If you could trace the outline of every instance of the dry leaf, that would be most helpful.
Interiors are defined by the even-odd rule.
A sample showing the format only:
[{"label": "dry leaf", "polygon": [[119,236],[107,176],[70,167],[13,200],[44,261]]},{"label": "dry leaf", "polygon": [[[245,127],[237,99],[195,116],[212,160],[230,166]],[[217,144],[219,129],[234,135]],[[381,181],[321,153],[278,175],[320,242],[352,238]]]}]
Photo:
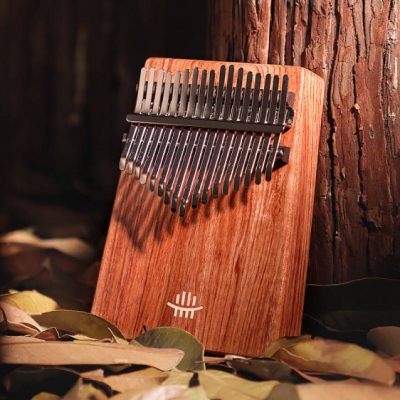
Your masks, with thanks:
[{"label": "dry leaf", "polygon": [[24,334],[35,334],[42,331],[42,328],[26,313],[20,309],[6,303],[0,303],[0,307],[3,311],[5,315],[7,323],[7,329],[14,332]]},{"label": "dry leaf", "polygon": [[85,337],[99,339],[115,339],[117,343],[126,344],[128,343],[117,327],[104,319],[95,315],[81,311],[59,310],[40,314],[32,315],[33,319],[42,326],[50,327],[54,327],[60,330],[85,335]]},{"label": "dry leaf", "polygon": [[190,397],[191,392],[192,390],[184,386],[176,385],[171,385],[169,386],[161,386],[155,387],[151,389],[146,389],[138,391],[128,392],[124,393],[111,397],[111,399],[116,400],[189,400],[193,399],[206,400],[205,393],[203,397]]},{"label": "dry leaf", "polygon": [[79,377],[76,383],[60,400],[105,400],[109,398],[101,390],[96,388],[91,384],[83,383],[83,378]]},{"label": "dry leaf", "polygon": [[118,392],[125,392],[129,391],[147,389],[156,386],[161,385],[168,377],[168,373],[165,373],[153,368],[149,368],[141,370],[123,374],[115,375],[111,375],[104,378],[104,382],[110,386],[114,390]]},{"label": "dry leaf", "polygon": [[34,396],[31,400],[59,400],[60,398],[59,396],[51,393],[43,392]]},{"label": "dry leaf", "polygon": [[388,355],[394,357],[400,353],[400,327],[388,326],[371,329],[368,333],[367,340],[372,344],[378,349],[382,351]]},{"label": "dry leaf", "polygon": [[29,291],[16,292],[3,295],[0,295],[0,302],[9,304],[20,309],[24,311],[28,314],[34,314],[46,312],[56,310],[60,308],[58,304],[55,301],[48,297],[43,295],[35,290]]},{"label": "dry leaf", "polygon": [[255,358],[272,358],[275,353],[279,350],[290,346],[303,341],[307,341],[311,339],[311,335],[301,335],[303,336],[283,337],[278,339],[269,346],[258,356]]},{"label": "dry leaf", "polygon": [[55,249],[63,253],[83,261],[88,262],[93,260],[95,253],[93,247],[77,238],[42,239],[34,235],[32,227],[27,229],[11,232],[5,235],[0,238],[0,243],[14,244],[14,243],[30,245],[37,247],[51,249]]},{"label": "dry leaf", "polygon": [[299,400],[299,398],[297,390],[295,386],[291,384],[284,383],[282,384],[276,385],[271,391],[271,392],[268,397],[268,400]]},{"label": "dry leaf", "polygon": [[216,370],[209,370],[207,371],[199,371],[199,380],[201,385],[204,389],[208,397],[212,399],[231,400],[248,400],[257,399],[261,400],[266,399],[269,394],[274,387],[280,383],[277,381],[272,381],[256,382],[240,378],[232,374]]},{"label": "dry leaf", "polygon": [[272,356],[299,370],[324,372],[367,379],[390,385],[394,384],[395,378],[395,371],[384,360],[373,352],[356,345],[318,338],[301,342],[281,349]]},{"label": "dry leaf", "polygon": [[328,383],[314,384],[302,384],[296,386],[300,399],[301,400],[383,400],[394,400],[400,398],[400,389],[396,387],[391,387],[368,384],[355,384],[344,382],[326,382]]},{"label": "dry leaf", "polygon": [[8,337],[4,336],[0,338],[0,361],[7,364],[46,365],[99,365],[128,364],[145,365],[154,367],[161,370],[169,370],[173,368],[180,362],[184,355],[182,351],[174,349],[156,349],[110,343],[84,343],[52,341],[46,342],[38,339],[25,337]]},{"label": "dry leaf", "polygon": [[185,356],[176,368],[183,371],[188,370],[204,370],[204,364],[199,362],[203,361],[204,351],[204,347],[200,341],[188,332],[182,329],[171,327],[160,327],[149,330],[135,338],[135,341],[139,342],[143,346],[155,348],[174,348],[179,349],[185,352]]}]

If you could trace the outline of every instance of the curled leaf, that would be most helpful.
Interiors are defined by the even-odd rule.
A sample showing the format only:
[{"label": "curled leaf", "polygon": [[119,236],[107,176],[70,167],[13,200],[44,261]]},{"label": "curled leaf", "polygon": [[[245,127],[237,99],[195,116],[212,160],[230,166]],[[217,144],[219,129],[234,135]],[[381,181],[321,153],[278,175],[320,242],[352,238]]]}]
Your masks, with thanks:
[{"label": "curled leaf", "polygon": [[297,369],[307,371],[316,371],[336,374],[366,379],[390,385],[394,384],[395,378],[395,373],[392,367],[387,364],[381,357],[371,351],[356,345],[331,340],[327,340],[320,338],[301,342],[279,350],[274,357]]},{"label": "curled leaf", "polygon": [[303,336],[284,337],[280,338],[275,341],[269,346],[258,356],[255,358],[270,358],[279,350],[301,342],[310,340],[312,336],[308,335],[301,335]]},{"label": "curled leaf", "polygon": [[230,400],[233,399],[237,400],[266,399],[274,387],[280,383],[277,381],[272,381],[256,382],[240,378],[232,374],[216,370],[199,371],[199,378],[200,384],[204,389],[208,397],[212,399]]},{"label": "curled leaf", "polygon": [[137,337],[134,339],[143,346],[155,348],[172,348],[179,349],[185,352],[185,356],[184,357],[177,367],[180,370],[204,370],[204,363],[198,363],[198,361],[203,361],[204,353],[204,346],[192,335],[188,332],[181,329],[170,327],[161,327],[159,328],[152,329]]},{"label": "curled leaf", "polygon": [[227,365],[234,369],[236,372],[248,375],[252,375],[260,379],[267,380],[275,380],[291,382],[295,382],[300,381],[298,377],[288,365],[282,362],[272,359],[263,359],[258,358],[254,359],[238,360],[234,359],[227,362]]},{"label": "curled leaf", "polygon": [[5,235],[0,238],[0,243],[13,244],[13,243],[29,245],[42,248],[55,249],[65,254],[86,262],[93,260],[95,253],[93,247],[77,238],[63,238],[41,239],[33,233],[33,229],[29,228],[28,229],[11,232]]},{"label": "curled leaf", "polygon": [[9,304],[24,311],[28,314],[34,314],[46,312],[55,310],[59,309],[59,305],[55,301],[48,297],[34,290],[28,291],[17,292],[1,295],[0,296],[0,302]]},{"label": "curled leaf", "polygon": [[6,303],[0,303],[0,309],[2,309],[4,313],[3,320],[3,324],[6,320],[7,329],[13,332],[24,334],[35,334],[42,331],[42,329],[30,316],[20,309],[10,305]]},{"label": "curled leaf", "polygon": [[33,319],[42,326],[50,327],[54,327],[60,330],[84,335],[90,338],[101,339],[115,339],[117,343],[126,344],[128,343],[117,327],[104,319],[95,315],[81,311],[58,310],[41,314],[31,315]]},{"label": "curled leaf", "polygon": [[367,340],[371,343],[378,349],[382,351],[388,355],[394,357],[400,354],[400,327],[387,326],[375,328],[369,331],[367,336]]},{"label": "curled leaf", "polygon": [[154,367],[161,370],[169,370],[175,367],[182,360],[184,353],[176,349],[155,349],[111,343],[84,343],[53,341],[43,341],[38,339],[26,337],[0,337],[0,362],[7,364],[46,365],[96,365],[129,364],[144,365]]},{"label": "curled leaf", "polygon": [[363,384],[343,382],[325,382],[327,383],[313,384],[305,384],[297,385],[297,391],[301,400],[340,400],[344,399],[355,400],[392,400],[400,398],[400,389],[396,387],[386,387],[381,385]]}]

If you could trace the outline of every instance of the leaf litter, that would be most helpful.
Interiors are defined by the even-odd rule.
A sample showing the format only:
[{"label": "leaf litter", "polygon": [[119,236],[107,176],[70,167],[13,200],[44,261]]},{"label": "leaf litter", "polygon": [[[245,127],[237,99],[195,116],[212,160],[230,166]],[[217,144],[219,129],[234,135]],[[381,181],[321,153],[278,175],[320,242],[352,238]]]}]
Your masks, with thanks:
[{"label": "leaf litter", "polygon": [[400,370],[400,282],[386,279],[370,278],[337,285],[307,285],[302,336],[281,338],[268,346],[258,357],[248,358],[232,355],[216,357],[204,352],[204,346],[189,333],[176,328],[160,327],[149,331],[128,342],[118,328],[104,319],[88,313],[99,268],[95,248],[78,238],[42,239],[29,229],[10,233],[0,238],[0,258],[6,279],[2,279],[0,301],[0,360],[3,365],[3,398],[46,400],[65,399],[139,399],[144,400],[159,399],[255,399],[284,400],[389,399],[400,398],[399,376]]}]

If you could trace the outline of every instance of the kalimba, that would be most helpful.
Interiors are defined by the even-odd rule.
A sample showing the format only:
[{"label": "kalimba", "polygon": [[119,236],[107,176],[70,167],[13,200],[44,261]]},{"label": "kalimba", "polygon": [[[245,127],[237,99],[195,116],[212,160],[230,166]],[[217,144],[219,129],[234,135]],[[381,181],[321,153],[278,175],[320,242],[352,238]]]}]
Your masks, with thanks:
[{"label": "kalimba", "polygon": [[147,60],[141,72],[134,112],[126,117],[131,124],[129,133],[124,136],[124,146],[120,162],[121,173],[97,286],[92,312],[116,324],[128,339],[143,333],[143,327],[173,326],[185,329],[195,335],[209,351],[254,356],[279,337],[300,334],[309,246],[323,95],[323,79],[300,67],[153,58]]}]

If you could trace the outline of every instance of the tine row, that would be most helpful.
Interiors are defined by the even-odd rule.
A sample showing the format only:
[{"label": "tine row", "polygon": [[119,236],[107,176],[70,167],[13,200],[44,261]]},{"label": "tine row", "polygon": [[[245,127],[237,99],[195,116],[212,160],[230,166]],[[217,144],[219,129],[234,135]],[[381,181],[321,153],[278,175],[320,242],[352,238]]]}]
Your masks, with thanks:
[{"label": "tine row", "polygon": [[[264,88],[260,87],[262,77],[260,73],[255,74],[248,72],[245,78],[243,67],[238,69],[235,82],[235,68],[231,64],[226,75],[226,66],[221,66],[218,77],[219,84],[215,86],[216,74],[214,70],[209,71],[205,70],[200,72],[196,66],[193,70],[191,76],[188,68],[182,73],[176,70],[175,74],[159,70],[155,81],[156,70],[153,68],[141,70],[137,99],[134,112],[138,114],[147,114],[163,116],[177,116],[187,118],[199,118],[247,122],[252,121],[262,124],[278,124],[278,120],[282,120],[281,125],[291,126],[293,122],[293,113],[285,100],[281,109],[279,98],[282,94],[278,89],[279,79],[278,75],[273,77],[269,74],[264,77]],[[246,89],[241,86],[246,77],[246,83],[245,87],[250,86],[248,98],[246,96]],[[251,103],[251,114],[249,107]]]},{"label": "tine row", "polygon": [[[171,128],[152,126],[144,126],[144,135],[147,140],[141,140],[140,130],[138,128],[133,147],[137,147],[137,140],[141,143],[136,160],[129,158],[135,164],[133,168],[126,169],[128,174],[133,173],[134,179],[140,179],[141,184],[149,184],[149,190],[157,192],[158,196],[163,198],[165,204],[170,204],[172,212],[179,211],[180,217],[185,215],[188,204],[197,209],[201,203],[206,204],[210,198],[210,190],[213,198],[218,198],[221,188],[223,194],[227,196],[233,181],[233,191],[239,191],[241,185],[248,188],[254,175],[256,184],[260,184],[262,174],[266,172],[266,166],[269,160],[273,159],[272,166],[277,156],[274,146],[270,146],[271,138],[269,134],[236,133],[175,127]],[[281,135],[276,134],[271,142]]]},{"label": "tine row", "polygon": [[[150,191],[157,191],[158,196],[163,197],[165,204],[170,204],[172,211],[184,216],[189,202],[194,210],[202,203],[207,204],[210,190],[213,198],[217,198],[221,190],[226,196],[233,181],[233,191],[238,191],[242,183],[245,187],[249,187],[253,176],[256,184],[260,184],[262,173],[269,181],[277,157],[281,133],[264,133],[223,131],[190,127],[190,119],[188,119],[187,126],[163,126],[152,123],[143,123],[131,126],[120,161],[120,168],[145,185],[148,181]],[[262,83],[262,74],[249,72],[244,77],[244,71],[241,67],[237,72],[235,81],[234,67],[222,66],[219,72],[217,85],[215,71],[199,71],[196,67],[190,76],[189,70],[174,72],[158,71],[156,80],[156,69],[142,69],[139,84],[135,113],[183,117],[187,118],[220,119],[245,123],[263,123],[283,125],[287,117],[288,77],[284,76],[279,91],[279,77],[267,75]]]}]

